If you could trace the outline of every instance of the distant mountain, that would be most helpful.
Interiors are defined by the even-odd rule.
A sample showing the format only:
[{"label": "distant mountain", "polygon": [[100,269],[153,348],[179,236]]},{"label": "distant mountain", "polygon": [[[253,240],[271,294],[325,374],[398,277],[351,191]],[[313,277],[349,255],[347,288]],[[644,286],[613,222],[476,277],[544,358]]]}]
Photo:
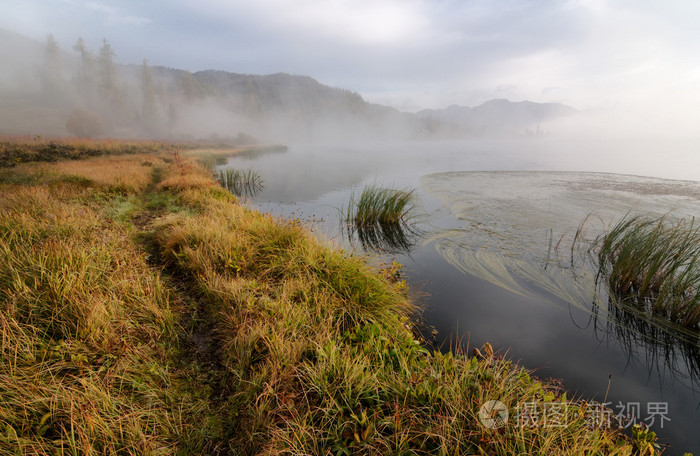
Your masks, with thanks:
[{"label": "distant mountain", "polygon": [[[420,130],[419,119],[390,107],[368,103],[358,93],[324,85],[310,77],[280,73],[268,75],[242,74],[210,70],[183,75],[177,70],[170,70],[171,74],[179,76],[180,91],[184,82],[190,86],[186,91],[194,91],[196,100],[216,99],[230,112],[246,121],[248,130],[259,130],[261,126],[266,132],[288,138],[313,140],[350,139],[361,139],[365,136],[376,138],[404,137],[416,134]],[[168,70],[159,68],[158,73],[166,77]]]},{"label": "distant mountain", "polygon": [[451,132],[455,134],[476,136],[500,134],[521,135],[535,135],[544,134],[544,129],[549,122],[577,114],[577,110],[567,105],[556,103],[537,103],[528,101],[514,102],[503,99],[494,99],[476,107],[466,107],[454,105],[444,109],[426,109],[417,113],[418,117],[433,124],[435,129],[440,130],[444,133]]},{"label": "distant mountain", "polygon": [[540,124],[577,112],[566,105],[493,100],[475,108],[455,106],[440,110],[425,110],[415,114],[404,113],[390,107],[370,103],[354,92],[321,84],[310,77],[286,74],[254,75],[211,70],[192,73],[184,70],[151,66],[145,61],[140,65],[121,65],[113,61],[114,51],[106,40],[95,50],[82,41],[68,50],[61,49],[49,35],[43,44],[0,29],[0,60],[3,64],[0,74],[0,133],[64,135],[68,133],[87,134],[86,126],[94,126],[91,134],[116,137],[150,137],[180,139],[256,137],[263,141],[287,142],[298,141],[352,141],[481,136],[486,135],[538,134]]}]

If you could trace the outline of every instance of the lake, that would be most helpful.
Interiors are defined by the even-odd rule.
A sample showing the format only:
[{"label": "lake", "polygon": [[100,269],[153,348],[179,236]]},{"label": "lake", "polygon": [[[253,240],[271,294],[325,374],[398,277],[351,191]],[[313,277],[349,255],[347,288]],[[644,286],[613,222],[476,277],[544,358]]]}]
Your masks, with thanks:
[{"label": "lake", "polygon": [[571,247],[582,220],[587,219],[581,235],[591,237],[627,214],[671,215],[687,218],[700,215],[700,154],[692,142],[636,141],[570,141],[542,138],[517,140],[478,140],[457,142],[363,145],[291,146],[288,151],[232,156],[223,167],[256,171],[263,179],[263,188],[246,202],[260,211],[302,219],[319,237],[346,248],[362,250],[360,243],[350,237],[340,218],[352,194],[368,184],[414,190],[420,210],[414,221],[416,235],[409,235],[405,244],[380,255],[381,261],[398,261],[421,309],[424,323],[438,332],[434,344],[445,351],[457,345],[471,349],[489,341],[496,350],[535,372],[536,377],[561,379],[572,396],[607,401],[614,412],[648,422],[661,438],[674,444],[665,454],[700,453],[700,343],[697,335],[647,323],[596,297],[594,276],[583,249]]}]

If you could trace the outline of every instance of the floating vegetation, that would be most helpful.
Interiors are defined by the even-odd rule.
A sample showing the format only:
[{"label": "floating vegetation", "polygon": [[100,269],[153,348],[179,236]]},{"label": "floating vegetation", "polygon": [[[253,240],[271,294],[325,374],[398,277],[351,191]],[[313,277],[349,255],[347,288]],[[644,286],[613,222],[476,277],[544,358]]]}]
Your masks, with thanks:
[{"label": "floating vegetation", "polygon": [[450,264],[460,271],[474,276],[521,296],[542,299],[553,296],[581,309],[587,310],[593,297],[593,275],[582,269],[575,271],[561,267],[560,260],[549,258],[525,259],[475,247],[467,241],[458,240],[462,230],[445,230],[434,235],[426,241],[433,243],[437,252]]},{"label": "floating vegetation", "polygon": [[659,316],[686,327],[698,329],[700,322],[700,227],[696,226],[694,219],[678,219],[667,216],[655,218],[637,216],[633,217],[625,216],[611,229],[597,238],[592,248],[597,251],[598,267],[598,280],[606,283],[611,296],[620,302],[634,307],[645,314]]},{"label": "floating vegetation", "polygon": [[245,197],[252,197],[261,191],[264,187],[262,178],[259,173],[253,170],[240,170],[229,168],[219,170],[215,173],[216,177],[221,185],[235,195]]},{"label": "floating vegetation", "polygon": [[416,228],[413,222],[415,218],[415,204],[413,191],[399,190],[371,185],[363,188],[359,198],[353,193],[348,204],[347,211],[344,217],[349,240],[353,242],[356,238],[365,250],[369,250],[393,252],[407,252],[411,250],[420,236],[420,230]]}]

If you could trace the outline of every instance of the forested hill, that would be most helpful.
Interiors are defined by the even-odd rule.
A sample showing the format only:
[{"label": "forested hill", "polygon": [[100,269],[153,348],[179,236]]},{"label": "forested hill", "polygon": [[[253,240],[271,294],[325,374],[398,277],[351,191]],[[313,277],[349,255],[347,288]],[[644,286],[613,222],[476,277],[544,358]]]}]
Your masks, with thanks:
[{"label": "forested hill", "polygon": [[[167,85],[166,93],[203,118],[212,117],[217,124],[220,118],[233,117],[235,123],[245,130],[257,135],[273,134],[283,139],[312,140],[323,140],[361,138],[407,138],[422,134],[421,120],[412,114],[401,113],[394,108],[368,103],[358,94],[348,90],[327,86],[310,77],[280,73],[268,75],[243,74],[212,70],[191,73],[180,70],[157,68],[152,70],[161,82]],[[197,121],[186,113],[179,113],[188,119],[186,123],[197,125]]]}]

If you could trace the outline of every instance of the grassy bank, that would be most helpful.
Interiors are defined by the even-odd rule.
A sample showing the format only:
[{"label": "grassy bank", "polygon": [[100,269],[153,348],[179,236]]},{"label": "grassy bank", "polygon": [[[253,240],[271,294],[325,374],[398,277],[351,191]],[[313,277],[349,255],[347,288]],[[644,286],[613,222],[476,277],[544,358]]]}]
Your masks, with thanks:
[{"label": "grassy bank", "polygon": [[[0,452],[10,454],[633,454],[656,454],[652,435],[639,428],[637,440],[628,439],[602,421],[591,420],[591,404],[571,400],[559,389],[533,378],[528,372],[484,347],[478,355],[432,353],[417,341],[409,320],[414,310],[403,284],[394,282],[395,271],[376,269],[366,259],[318,242],[299,222],[279,220],[247,209],[218,184],[193,153],[180,158],[162,151],[46,164],[22,162],[0,176],[0,398]],[[516,410],[559,410],[560,427],[516,414]],[[499,400],[512,414],[503,426],[488,408],[480,410],[490,400]]]}]

